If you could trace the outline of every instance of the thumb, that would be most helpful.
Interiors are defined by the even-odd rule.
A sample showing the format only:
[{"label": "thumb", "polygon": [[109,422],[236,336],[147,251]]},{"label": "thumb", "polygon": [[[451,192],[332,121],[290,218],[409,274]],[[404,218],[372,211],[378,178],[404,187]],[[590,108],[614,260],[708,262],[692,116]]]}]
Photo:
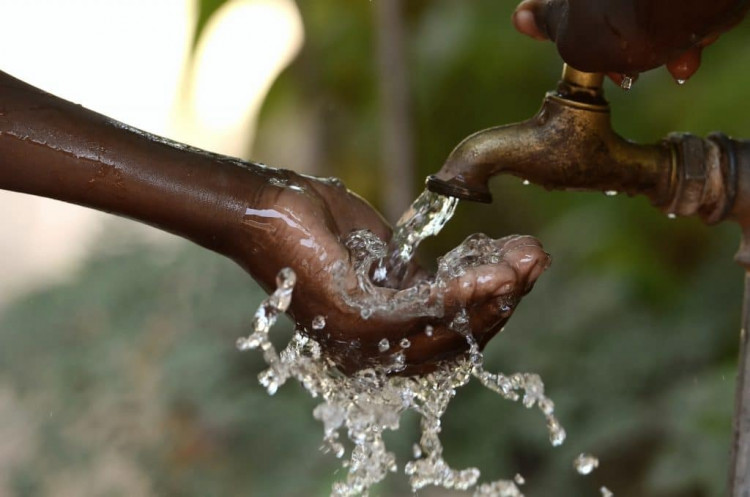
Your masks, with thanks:
[{"label": "thumb", "polygon": [[556,40],[559,27],[566,11],[567,2],[560,0],[524,0],[517,7],[512,16],[512,21],[516,29],[521,33],[538,40]]}]

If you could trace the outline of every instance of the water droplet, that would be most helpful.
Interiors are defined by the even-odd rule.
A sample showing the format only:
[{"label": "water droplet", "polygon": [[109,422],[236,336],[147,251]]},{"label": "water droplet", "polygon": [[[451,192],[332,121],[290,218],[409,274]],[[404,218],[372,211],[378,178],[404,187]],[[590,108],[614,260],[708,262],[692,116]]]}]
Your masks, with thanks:
[{"label": "water droplet", "polygon": [[387,276],[387,269],[384,264],[382,258],[373,274],[373,280],[376,282],[381,282],[386,280]]},{"label": "water droplet", "polygon": [[554,412],[554,403],[551,399],[544,397],[538,401],[538,405],[541,411],[546,415],[552,415]]},{"label": "water droplet", "polygon": [[518,485],[523,485],[525,484],[525,480],[523,476],[520,474],[516,474],[514,478],[515,483]]},{"label": "water droplet", "polygon": [[420,282],[417,286],[417,297],[422,301],[426,303],[429,299],[431,295],[431,285],[426,282]]},{"label": "water droplet", "polygon": [[415,443],[412,448],[413,456],[416,460],[417,459],[421,458],[423,454],[420,445]]},{"label": "water droplet", "polygon": [[390,343],[388,339],[384,338],[378,343],[378,348],[381,353],[384,352],[388,351],[390,348]]},{"label": "water droplet", "polygon": [[248,341],[245,337],[241,337],[237,339],[236,344],[237,349],[241,351],[245,351],[250,350],[250,345],[249,347]]},{"label": "water droplet", "polygon": [[389,372],[399,372],[404,370],[406,366],[406,359],[405,355],[401,352],[393,355],[393,362],[390,368]]},{"label": "water droplet", "polygon": [[548,429],[550,436],[550,442],[554,447],[561,446],[564,442],[566,438],[566,432],[559,423],[556,418],[550,416],[548,419]]},{"label": "water droplet", "polygon": [[626,91],[631,89],[633,84],[633,79],[631,76],[623,75],[622,80],[620,85],[622,89],[626,90]]},{"label": "water droplet", "polygon": [[596,457],[589,454],[581,453],[574,461],[574,466],[577,472],[582,475],[588,475],[594,471],[599,465],[599,461]]},{"label": "water droplet", "polygon": [[427,325],[424,331],[426,336],[431,337],[433,336],[434,330],[433,326],[429,325]]},{"label": "water droplet", "polygon": [[685,84],[686,82],[686,80],[684,79],[675,79],[676,83],[681,86]]},{"label": "water droplet", "polygon": [[315,330],[321,330],[325,328],[326,324],[326,320],[324,316],[318,315],[313,319],[312,324],[312,329]]},{"label": "water droplet", "polygon": [[528,180],[523,180],[522,183],[524,186],[528,186],[532,183]]},{"label": "water droplet", "polygon": [[252,329],[256,332],[266,332],[270,328],[268,316],[261,307],[259,310],[264,312],[258,312],[254,317],[252,324]]},{"label": "water droplet", "polygon": [[411,344],[410,340],[406,338],[402,338],[399,343],[400,347],[404,349],[408,349],[411,345]]},{"label": "water droplet", "polygon": [[296,275],[294,271],[290,268],[283,268],[279,273],[276,278],[277,288],[287,290],[291,289],[295,286],[296,282]]},{"label": "water droplet", "polygon": [[611,197],[617,196],[618,195],[618,191],[614,190],[607,190],[609,191],[605,191],[605,195]]},{"label": "water droplet", "polygon": [[673,220],[677,218],[677,215],[674,213],[668,213],[667,215],[668,219],[669,219]]},{"label": "water droplet", "polygon": [[271,368],[259,374],[259,381],[261,385],[265,387],[269,395],[274,395],[278,390],[279,386],[279,382],[275,373]]},{"label": "water droplet", "polygon": [[614,495],[607,487],[603,486],[600,488],[600,492],[602,496],[603,497],[613,497]]}]

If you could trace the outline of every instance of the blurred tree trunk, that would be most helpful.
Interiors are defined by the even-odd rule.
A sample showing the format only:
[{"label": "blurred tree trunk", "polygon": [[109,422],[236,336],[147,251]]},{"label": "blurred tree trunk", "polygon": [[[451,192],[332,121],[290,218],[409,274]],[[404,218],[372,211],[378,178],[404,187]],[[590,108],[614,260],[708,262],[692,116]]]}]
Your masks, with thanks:
[{"label": "blurred tree trunk", "polygon": [[378,61],[381,108],[381,191],[380,207],[389,221],[395,222],[410,204],[414,196],[414,179],[415,173],[413,135],[412,104],[405,50],[405,31],[401,0],[375,0],[378,41]]}]

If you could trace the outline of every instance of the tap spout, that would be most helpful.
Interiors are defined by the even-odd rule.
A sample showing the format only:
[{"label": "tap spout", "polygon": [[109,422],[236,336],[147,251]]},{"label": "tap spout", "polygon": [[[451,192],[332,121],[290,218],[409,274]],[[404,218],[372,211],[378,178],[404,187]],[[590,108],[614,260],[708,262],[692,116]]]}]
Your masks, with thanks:
[{"label": "tap spout", "polygon": [[492,198],[488,185],[490,179],[497,174],[511,174],[549,189],[616,191],[631,195],[644,193],[657,206],[667,205],[671,197],[670,190],[674,150],[669,140],[653,145],[640,145],[620,137],[611,127],[609,106],[602,96],[600,75],[579,72],[566,66],[563,77],[556,91],[547,94],[540,110],[535,116],[524,122],[492,128],[469,136],[454,149],[439,172],[428,178],[427,187],[434,192],[473,201],[490,202]]}]

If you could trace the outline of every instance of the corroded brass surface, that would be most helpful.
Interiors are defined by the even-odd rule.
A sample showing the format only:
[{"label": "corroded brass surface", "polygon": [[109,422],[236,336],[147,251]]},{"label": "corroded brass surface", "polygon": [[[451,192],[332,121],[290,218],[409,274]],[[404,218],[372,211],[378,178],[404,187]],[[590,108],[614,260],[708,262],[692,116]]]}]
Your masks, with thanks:
[{"label": "corroded brass surface", "polygon": [[569,189],[624,192],[631,195],[644,193],[656,205],[663,206],[671,199],[670,182],[672,159],[672,146],[666,142],[650,145],[639,145],[622,138],[611,129],[608,103],[601,97],[601,88],[591,83],[601,82],[600,78],[575,71],[575,80],[586,87],[563,80],[558,90],[547,95],[539,112],[527,121],[481,131],[467,138],[455,148],[440,171],[428,179],[428,186],[431,190],[469,200],[489,202],[492,198],[488,186],[489,179],[498,174],[512,174],[550,189]]},{"label": "corroded brass surface", "polygon": [[[709,223],[716,223],[727,217],[739,218],[734,207],[738,180],[734,156],[739,143],[717,134],[705,139],[686,134],[672,134],[666,139],[653,145],[640,145],[620,137],[611,127],[610,110],[601,90],[602,74],[583,73],[566,65],[556,91],[548,93],[538,114],[527,121],[481,131],[467,138],[454,149],[440,171],[428,179],[428,188],[438,193],[475,201],[488,202],[492,200],[488,185],[490,178],[499,174],[511,174],[550,189],[585,190],[646,195],[653,204],[669,214],[685,216],[698,215]],[[744,183],[739,181],[740,192]]]}]

